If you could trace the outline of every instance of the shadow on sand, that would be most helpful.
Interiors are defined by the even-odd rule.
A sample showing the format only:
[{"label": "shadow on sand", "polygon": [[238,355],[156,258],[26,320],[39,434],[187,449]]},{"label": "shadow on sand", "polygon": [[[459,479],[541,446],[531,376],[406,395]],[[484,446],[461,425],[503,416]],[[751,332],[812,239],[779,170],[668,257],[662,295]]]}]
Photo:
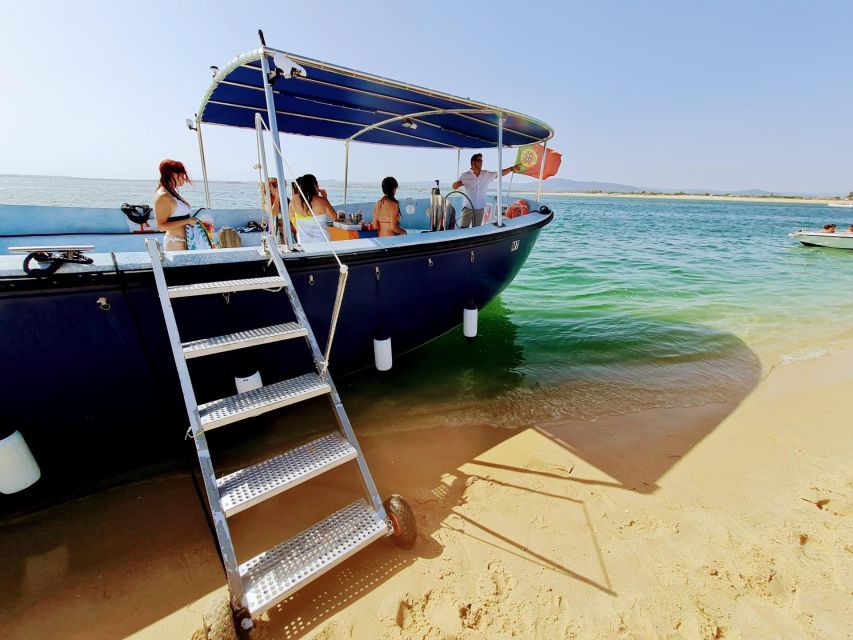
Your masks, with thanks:
[{"label": "shadow on sand", "polygon": [[[461,535],[583,583],[603,593],[616,595],[590,519],[588,499],[572,493],[571,487],[602,485],[645,493],[656,491],[658,480],[735,408],[760,380],[760,362],[742,341],[732,335],[701,329],[713,341],[716,355],[630,366],[622,378],[618,369],[598,366],[584,371],[584,377],[538,385],[533,376],[535,362],[526,362],[524,343],[508,312],[499,303],[481,316],[481,336],[470,346],[459,335],[451,334],[395,362],[393,377],[367,373],[340,382],[339,387],[382,496],[398,492],[408,499],[417,514],[420,536],[414,550],[402,551],[386,540],[378,542],[328,572],[274,608],[258,633],[273,638],[300,638],[420,558],[448,557],[465,565],[453,536]],[[212,537],[188,474],[122,487],[3,523],[0,536],[5,553],[0,558],[0,587],[7,598],[0,624],[19,638],[47,637],[62,629],[75,629],[77,637],[113,638],[153,629],[178,611],[201,612],[200,599],[223,586],[224,580]],[[474,519],[464,511],[471,487],[485,480],[492,492],[536,493],[554,501],[554,510],[573,510],[584,525],[598,569],[581,571],[504,529],[500,519]],[[234,517],[231,522],[238,557],[245,560],[345,505],[361,494],[352,462]],[[242,425],[238,433],[224,429],[211,433],[211,450],[228,452],[214,460],[223,472],[265,458],[333,425],[327,403],[317,399],[271,418]],[[504,443],[523,434],[538,438],[542,448],[557,446],[584,462],[584,473],[533,456],[517,463],[491,454]],[[670,408],[670,418],[657,421],[655,408]],[[694,327],[673,324],[665,330],[694,332]],[[558,490],[543,488],[541,480],[558,481]],[[570,354],[575,345],[554,346]]]}]

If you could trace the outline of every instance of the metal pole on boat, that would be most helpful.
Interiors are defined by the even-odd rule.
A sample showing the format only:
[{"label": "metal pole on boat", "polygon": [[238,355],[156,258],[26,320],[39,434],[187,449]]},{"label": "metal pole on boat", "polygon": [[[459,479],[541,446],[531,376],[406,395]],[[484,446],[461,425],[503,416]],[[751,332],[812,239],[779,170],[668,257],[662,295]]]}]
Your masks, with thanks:
[{"label": "metal pole on boat", "polygon": [[543,146],[543,156],[540,162],[540,169],[537,186],[537,193],[536,202],[538,206],[541,190],[542,177],[544,172],[545,163],[547,156],[547,140],[545,140]]},{"label": "metal pole on boat", "polygon": [[203,178],[206,206],[207,208],[211,208],[211,204],[208,179],[203,141],[201,129],[201,121],[197,116],[195,126],[200,155]]},{"label": "metal pole on boat", "polygon": [[349,151],[350,143],[348,139],[345,143],[345,164],[344,187],[343,201],[345,205],[347,203],[348,181],[348,167]]},{"label": "metal pole on boat", "polygon": [[[263,126],[262,117],[260,113],[255,114],[257,140],[259,156],[259,166],[261,173],[262,187],[265,206],[269,208],[265,212],[268,216],[267,227],[270,231],[274,241],[277,237],[276,221],[273,213],[265,149],[263,138]],[[279,188],[279,197],[285,192],[280,183]]]},{"label": "metal pole on boat", "polygon": [[499,227],[503,226],[502,217],[502,185],[503,165],[502,158],[503,136],[503,126],[505,119],[505,115],[501,113],[498,117],[498,188],[496,225]]},{"label": "metal pole on boat", "polygon": [[460,172],[461,148],[457,148],[457,163],[456,178],[458,181],[460,174],[461,176]]},{"label": "metal pole on boat", "polygon": [[196,115],[195,120],[187,119],[186,118],[185,123],[188,129],[196,132],[201,162],[204,186],[206,207],[211,208],[206,165],[201,129],[201,121],[197,114]]},{"label": "metal pole on boat", "polygon": [[[267,109],[269,129],[274,145],[274,151],[276,174],[279,184],[280,193],[284,192],[286,182],[284,176],[283,162],[280,153],[277,151],[282,148],[277,124],[276,111],[272,86],[269,81],[269,62],[267,56],[265,47],[262,47],[260,58],[262,69],[262,75]],[[287,251],[292,251],[293,243],[290,230],[289,225],[284,225],[284,236]]]}]

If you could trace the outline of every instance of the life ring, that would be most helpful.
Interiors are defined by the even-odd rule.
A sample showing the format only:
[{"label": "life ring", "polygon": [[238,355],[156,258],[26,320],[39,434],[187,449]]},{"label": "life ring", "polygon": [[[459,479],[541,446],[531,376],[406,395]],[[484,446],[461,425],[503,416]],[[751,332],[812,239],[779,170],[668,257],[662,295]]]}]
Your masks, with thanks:
[{"label": "life ring", "polygon": [[526,200],[519,199],[507,208],[506,217],[509,218],[514,218],[526,215],[529,213],[529,206]]}]

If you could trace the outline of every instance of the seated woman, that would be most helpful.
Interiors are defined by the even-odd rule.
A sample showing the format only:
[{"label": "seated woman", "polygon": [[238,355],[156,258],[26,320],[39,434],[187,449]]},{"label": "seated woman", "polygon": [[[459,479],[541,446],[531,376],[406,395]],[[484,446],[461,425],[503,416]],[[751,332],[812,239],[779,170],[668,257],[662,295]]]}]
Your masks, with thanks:
[{"label": "seated woman", "polygon": [[186,226],[193,223],[194,219],[190,212],[190,204],[179,194],[178,189],[187,183],[191,183],[184,166],[180,161],[166,159],[161,162],[159,166],[160,177],[153,201],[158,228],[165,232],[164,243],[164,249],[168,251],[178,251],[187,249]]},{"label": "seated woman", "polygon": [[834,224],[825,224],[822,229],[823,234],[824,233],[835,233],[836,229],[836,225]]},{"label": "seated woman", "polygon": [[392,177],[387,177],[380,183],[384,196],[375,204],[372,223],[364,224],[364,228],[377,231],[379,237],[406,235],[406,231],[400,227],[399,222],[401,216],[399,203],[395,197],[398,186],[396,179]]},{"label": "seated woman", "polygon": [[297,239],[298,243],[311,242],[320,242],[328,240],[327,219],[333,221],[337,220],[337,214],[329,202],[325,190],[321,189],[315,176],[307,174],[297,179],[293,193],[293,198],[288,207],[291,222],[297,233]]}]

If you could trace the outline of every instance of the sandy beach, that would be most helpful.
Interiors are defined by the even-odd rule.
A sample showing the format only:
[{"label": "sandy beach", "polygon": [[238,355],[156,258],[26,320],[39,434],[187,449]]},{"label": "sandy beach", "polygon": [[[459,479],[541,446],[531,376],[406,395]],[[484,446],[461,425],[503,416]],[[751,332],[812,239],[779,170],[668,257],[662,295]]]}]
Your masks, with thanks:
[{"label": "sandy beach", "polygon": [[[383,496],[396,491],[408,497],[417,515],[421,536],[414,550],[404,551],[383,540],[340,565],[265,615],[253,638],[850,638],[850,600],[853,589],[853,485],[850,393],[853,389],[853,348],[815,359],[776,366],[731,402],[642,411],[589,422],[568,419],[516,428],[435,426],[363,436],[361,442]],[[0,564],[6,604],[0,616],[5,638],[191,638],[209,601],[226,591],[217,555],[190,477],[178,475],[115,490],[4,523],[0,532],[4,552]],[[236,517],[236,545],[241,558],[259,552],[268,540],[296,531],[351,498],[353,470],[346,467]]]}]

